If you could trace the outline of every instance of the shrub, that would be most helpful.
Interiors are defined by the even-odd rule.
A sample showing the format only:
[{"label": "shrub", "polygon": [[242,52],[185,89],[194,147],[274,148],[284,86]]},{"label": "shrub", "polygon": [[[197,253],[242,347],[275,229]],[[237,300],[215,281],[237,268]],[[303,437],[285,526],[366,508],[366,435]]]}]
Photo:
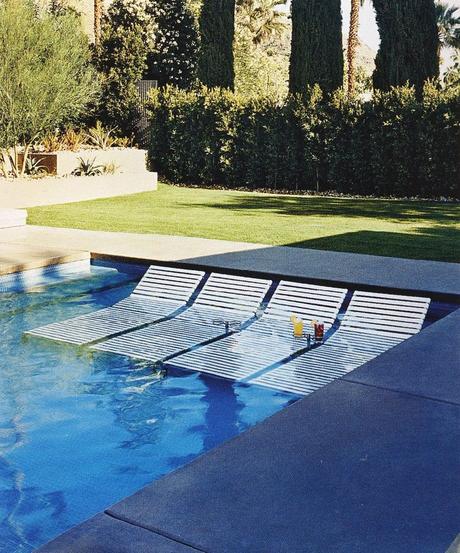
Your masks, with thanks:
[{"label": "shrub", "polygon": [[460,163],[460,93],[454,90],[442,91],[427,83],[422,99],[418,98],[413,88],[403,87],[377,93],[372,101],[348,100],[342,91],[325,99],[318,87],[311,88],[306,95],[289,97],[285,100],[262,97],[248,99],[226,90],[203,88],[197,91],[188,92],[169,87],[154,92],[151,99],[150,159],[155,168],[170,181],[179,183],[294,191],[332,191],[347,194],[437,198],[442,197],[459,197]]},{"label": "shrub", "polygon": [[4,0],[0,5],[0,151],[4,160],[12,149],[17,150],[20,145],[26,150],[22,167],[16,167],[16,155],[10,156],[15,176],[25,171],[28,151],[32,144],[44,136],[52,129],[74,120],[81,114],[98,93],[98,84],[89,62],[90,55],[88,41],[81,29],[78,18],[71,14],[59,16],[37,12],[32,2],[25,0]]},{"label": "shrub", "polygon": [[148,61],[153,49],[155,27],[151,15],[148,11],[146,0],[114,0],[103,20],[101,40],[100,45],[95,53],[95,64],[101,75],[103,86],[102,102],[99,107],[97,118],[101,120],[105,126],[117,128],[121,135],[134,136],[137,131],[137,126],[140,116],[140,99],[136,84],[148,73]]},{"label": "shrub", "polygon": [[171,84],[181,88],[191,88],[197,80],[198,30],[195,18],[188,5],[186,0],[150,0],[149,9],[157,26],[155,37],[154,52],[152,53],[150,65],[153,76],[157,79],[160,86]]},{"label": "shrub", "polygon": [[185,0],[113,0],[103,21],[101,42],[95,53],[95,62],[103,81],[103,102],[100,106],[98,117],[106,126],[116,128],[119,135],[133,137],[139,134],[138,124],[141,117],[141,102],[137,86],[141,79],[157,80],[160,86],[170,83],[182,88],[190,88],[196,80],[198,37],[196,21]]}]

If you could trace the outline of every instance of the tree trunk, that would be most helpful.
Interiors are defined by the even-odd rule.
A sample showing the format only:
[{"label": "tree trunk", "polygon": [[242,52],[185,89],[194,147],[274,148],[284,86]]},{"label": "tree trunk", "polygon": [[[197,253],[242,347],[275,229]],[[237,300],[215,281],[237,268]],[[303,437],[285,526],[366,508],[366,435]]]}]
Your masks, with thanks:
[{"label": "tree trunk", "polygon": [[348,81],[348,94],[350,97],[354,95],[355,91],[356,73],[356,59],[359,43],[359,39],[358,35],[359,29],[360,4],[362,0],[351,0],[350,25],[349,29],[347,53],[348,73],[347,71]]},{"label": "tree trunk", "polygon": [[103,8],[103,0],[94,0],[94,40],[96,47],[100,45],[101,29],[101,24]]}]

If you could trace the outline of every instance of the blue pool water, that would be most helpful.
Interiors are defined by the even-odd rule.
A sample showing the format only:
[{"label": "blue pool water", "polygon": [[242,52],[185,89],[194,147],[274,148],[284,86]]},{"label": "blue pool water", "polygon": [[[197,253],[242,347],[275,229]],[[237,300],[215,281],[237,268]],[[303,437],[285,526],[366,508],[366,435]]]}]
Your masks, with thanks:
[{"label": "blue pool water", "polygon": [[117,270],[106,267],[92,267],[89,272],[82,267],[64,276],[59,269],[29,279],[18,277],[0,280],[0,552],[5,553],[28,552],[153,480],[175,469],[206,451],[276,412],[297,398],[288,394],[178,371],[158,380],[148,363],[23,336],[24,331],[56,320],[60,320],[110,305],[129,294],[140,274],[133,269],[122,267]]}]

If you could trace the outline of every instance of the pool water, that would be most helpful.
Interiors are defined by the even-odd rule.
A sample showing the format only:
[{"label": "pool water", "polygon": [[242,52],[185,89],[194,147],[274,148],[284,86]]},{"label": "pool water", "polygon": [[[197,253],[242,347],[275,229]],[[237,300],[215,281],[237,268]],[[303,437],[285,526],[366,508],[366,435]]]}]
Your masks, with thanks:
[{"label": "pool water", "polygon": [[57,272],[33,279],[0,280],[0,551],[6,553],[28,552],[157,478],[183,465],[199,455],[278,411],[298,398],[292,395],[191,373],[175,371],[160,379],[148,363],[30,337],[24,338],[23,331],[57,320],[61,320],[110,305],[129,294],[139,278],[139,271],[121,266],[117,270],[109,267],[96,267],[67,274]]}]

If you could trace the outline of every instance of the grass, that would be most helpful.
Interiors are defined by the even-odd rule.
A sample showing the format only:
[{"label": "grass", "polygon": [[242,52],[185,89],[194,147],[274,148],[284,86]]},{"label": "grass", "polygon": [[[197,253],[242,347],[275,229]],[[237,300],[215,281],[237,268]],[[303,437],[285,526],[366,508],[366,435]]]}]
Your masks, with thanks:
[{"label": "grass", "polygon": [[280,245],[390,256],[455,262],[459,262],[460,206],[454,203],[440,203],[416,201],[379,200],[277,195],[244,192],[175,187],[161,184],[157,192],[53,206],[37,207],[29,210],[29,224],[96,230],[177,235],[260,243],[270,245]]}]

